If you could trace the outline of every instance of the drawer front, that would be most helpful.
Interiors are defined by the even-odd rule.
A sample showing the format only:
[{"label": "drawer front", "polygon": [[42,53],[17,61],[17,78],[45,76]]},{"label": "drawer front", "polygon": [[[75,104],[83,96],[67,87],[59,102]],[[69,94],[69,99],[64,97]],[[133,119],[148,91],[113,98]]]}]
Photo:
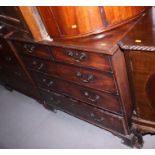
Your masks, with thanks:
[{"label": "drawer front", "polygon": [[19,53],[28,55],[35,56],[41,58],[48,59],[46,60],[52,59],[51,55],[47,46],[42,46],[42,45],[27,43],[23,42],[19,42],[15,41],[17,42],[12,42],[14,46],[17,50]]},{"label": "drawer front", "polygon": [[69,113],[87,121],[103,128],[105,128],[109,130],[118,132],[122,134],[126,134],[126,132],[124,128],[125,124],[124,123],[124,119],[121,117],[96,108],[81,102],[66,97],[57,93],[51,92],[48,91],[48,92],[41,89],[40,91],[43,97],[48,104],[51,105],[55,106]]},{"label": "drawer front", "polygon": [[85,67],[97,69],[102,71],[111,72],[112,72],[112,68],[111,67],[109,56],[102,54],[98,53],[88,52],[78,50],[68,49],[60,48],[52,47],[54,48],[50,48],[55,59],[57,61],[73,64],[77,64],[76,65]]},{"label": "drawer front", "polygon": [[43,88],[49,90],[53,90],[69,96],[87,103],[100,108],[108,110],[115,113],[120,114],[122,113],[121,110],[119,98],[119,96],[114,96],[107,93],[103,93],[98,91],[92,90],[86,87],[82,87],[78,85],[55,78],[47,77],[46,76],[42,74],[38,74],[35,72],[31,72],[31,74],[37,83],[40,88]]},{"label": "drawer front", "polygon": [[34,70],[43,72],[49,75],[59,77],[63,79],[89,87],[98,90],[113,93],[111,94],[116,94],[118,93],[117,90],[113,76],[113,75],[96,71],[85,69],[78,67],[56,63],[48,61],[44,61],[40,59],[26,58],[23,59],[26,60],[26,64],[27,64],[29,68],[34,69]]}]

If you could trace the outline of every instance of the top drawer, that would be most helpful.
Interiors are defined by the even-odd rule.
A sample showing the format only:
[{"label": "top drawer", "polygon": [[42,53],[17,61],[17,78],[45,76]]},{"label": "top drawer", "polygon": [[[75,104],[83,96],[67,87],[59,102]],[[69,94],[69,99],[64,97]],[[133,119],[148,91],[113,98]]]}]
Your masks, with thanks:
[{"label": "top drawer", "polygon": [[63,62],[71,64],[73,64],[77,65],[81,67],[83,66],[85,67],[97,69],[102,71],[111,72],[112,72],[111,63],[110,65],[110,60],[109,56],[99,53],[87,52],[78,50],[70,49],[61,48],[55,47],[50,48],[50,49],[52,52],[53,56],[56,61]]},{"label": "top drawer", "polygon": [[19,52],[23,54],[25,54],[38,57],[41,58],[48,59],[48,60],[52,58],[49,51],[47,46],[35,44],[30,43],[18,42],[12,42],[15,47],[17,50]]}]

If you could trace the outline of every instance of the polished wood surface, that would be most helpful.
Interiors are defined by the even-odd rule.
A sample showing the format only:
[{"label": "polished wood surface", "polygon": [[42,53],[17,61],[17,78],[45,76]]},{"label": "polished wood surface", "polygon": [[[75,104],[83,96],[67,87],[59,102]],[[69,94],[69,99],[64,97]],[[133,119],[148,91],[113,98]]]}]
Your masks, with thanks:
[{"label": "polished wood surface", "polygon": [[47,90],[55,91],[65,95],[71,98],[82,101],[99,108],[112,112],[116,114],[122,115],[121,104],[120,106],[119,100],[119,96],[115,96],[110,94],[91,89],[87,87],[81,86],[70,81],[66,81],[59,78],[51,77],[45,75],[41,73],[33,71],[33,73],[31,70],[31,73],[38,84],[38,87],[43,88]]},{"label": "polished wood surface", "polygon": [[[133,21],[118,28],[110,31],[101,33],[96,35],[89,36],[81,38],[72,39],[68,40],[55,39],[54,41],[49,41],[45,40],[43,41],[39,41],[39,44],[44,45],[58,47],[60,47],[75,50],[80,50],[90,52],[94,52],[98,54],[111,55],[113,55],[119,47],[117,44],[119,40],[121,40],[130,29],[135,25],[136,21],[135,19],[134,21]],[[10,36],[9,37],[10,41],[12,39],[16,41],[32,43],[34,43],[38,44],[38,42],[35,42],[29,35],[25,33],[21,33],[17,31]]]},{"label": "polished wood surface", "polygon": [[[104,34],[93,36],[80,39],[68,40],[66,41],[58,40],[51,42],[47,41],[35,42],[26,35],[16,32],[8,38],[12,43],[26,66],[28,71],[40,90],[44,89],[45,93],[40,92],[42,94],[44,106],[51,105],[49,107],[63,110],[75,116],[95,124],[94,121],[89,121],[88,116],[85,116],[81,108],[82,114],[75,115],[77,111],[70,101],[78,102],[87,107],[95,108],[99,114],[102,108],[109,116],[112,115],[117,118],[122,119],[123,123],[123,132],[119,132],[118,130],[122,125],[117,122],[107,128],[107,124],[101,123],[99,126],[103,127],[117,135],[122,137],[125,141],[131,143],[127,145],[136,145],[132,143],[132,139],[129,135],[132,133],[131,128],[131,120],[132,106],[130,100],[129,90],[127,81],[126,70],[124,63],[124,57],[116,43],[136,22],[132,22],[110,32]],[[58,108],[55,104],[48,103],[52,98],[52,94],[45,92],[49,92],[52,91],[59,94],[64,96],[64,100],[67,100],[69,105],[63,108],[64,104],[59,104]],[[96,120],[102,121],[102,117],[100,117]],[[55,103],[59,102],[56,97]],[[26,49],[22,47],[26,45]],[[120,61],[123,65],[119,65]],[[73,114],[72,111],[76,111]]]},{"label": "polished wood surface", "polygon": [[1,24],[2,27],[0,31],[0,71],[0,83],[1,83],[5,86],[10,87],[8,88],[17,90],[37,99],[39,99],[40,98],[37,91],[34,83],[26,69],[22,61],[19,56],[14,49],[11,44],[5,37],[6,36],[15,30],[11,27],[6,26],[8,25]]},{"label": "polished wood surface", "polygon": [[34,56],[38,58],[41,58],[49,60],[52,59],[52,56],[49,49],[48,50],[48,46],[38,45],[37,45],[30,43],[26,43],[25,41],[25,43],[18,41],[17,42],[13,42],[13,43],[16,48],[20,53],[22,55]]},{"label": "polished wood surface", "polygon": [[63,95],[53,92],[51,92],[41,89],[41,92],[44,97],[45,95],[46,100],[48,104],[49,105],[53,107],[54,106],[57,108],[70,114],[86,121],[100,127],[112,132],[113,133],[118,135],[121,137],[122,137],[127,134],[126,128],[124,128],[125,124],[123,117],[117,116],[113,114],[107,112],[103,110],[99,109],[93,107],[83,103],[83,102],[72,100]]},{"label": "polished wood surface", "polygon": [[126,6],[118,7],[113,6],[109,7],[87,6],[57,6],[43,7],[39,6],[41,7],[37,7],[39,11],[43,21],[46,27],[48,32],[52,38],[72,38],[85,36],[87,35],[99,33],[110,29],[115,28],[123,24],[128,22],[142,13],[145,9],[143,6],[125,7]]},{"label": "polished wood surface", "polygon": [[51,76],[59,77],[63,79],[69,80],[75,83],[77,83],[90,87],[90,88],[94,88],[98,90],[108,92],[113,94],[117,94],[117,88],[115,84],[115,79],[114,81],[113,75],[107,74],[105,73],[92,70],[81,68],[74,66],[66,65],[59,63],[55,63],[51,61],[48,61],[46,62],[42,60],[38,59],[24,57],[25,65],[26,63],[28,67],[33,69],[34,70],[39,71]]},{"label": "polished wood surface", "polygon": [[144,6],[140,6],[136,7],[132,6],[104,6],[104,9],[106,17],[107,22],[109,26],[110,26],[123,22],[124,20],[128,20],[132,17],[136,15],[137,15],[142,12],[145,8]]},{"label": "polished wood surface", "polygon": [[73,49],[61,48],[57,47],[53,48],[54,47],[50,48],[50,50],[52,53],[54,59],[58,62],[64,63],[77,65],[77,66],[81,67],[81,66],[89,68],[98,70],[107,72],[112,73],[112,67],[110,63],[110,57],[108,55],[104,55],[99,53],[91,52],[86,52],[82,50]]},{"label": "polished wood surface", "polygon": [[154,90],[155,82],[155,52],[154,54],[155,48],[155,34],[154,25],[155,19],[154,17],[155,13],[155,9],[153,8],[152,8],[144,15],[130,32],[119,42],[120,46],[124,49],[129,76],[131,89],[133,100],[135,104],[135,110],[133,118],[133,123],[141,132],[145,133],[152,132],[150,133],[155,133],[155,96]]},{"label": "polished wood surface", "polygon": [[[53,41],[40,41],[38,42],[32,38],[29,34],[16,30],[2,37],[2,39],[5,39],[12,50],[12,52],[16,58],[19,65],[25,73],[24,75],[31,81],[32,85],[40,95],[39,95],[41,102],[44,106],[53,110],[58,109],[66,112],[81,119],[89,122],[111,132],[117,136],[122,138],[123,142],[131,146],[141,147],[143,143],[141,133],[137,132],[137,128],[133,128],[131,120],[132,113],[134,109],[131,100],[127,74],[124,55],[117,44],[122,37],[135,26],[137,20],[134,20],[115,29],[86,37],[67,40],[57,39]],[[9,69],[16,72],[10,76],[11,78],[5,78],[9,75],[3,74],[9,70],[6,66],[10,66],[5,61],[9,60],[3,57],[6,53],[0,58],[6,64],[2,66],[0,64],[0,72],[2,76],[1,78],[3,82],[10,82],[13,77],[12,83],[12,87],[17,89],[17,86],[24,86],[22,90],[18,89],[18,90],[31,93],[28,82],[21,83],[16,80],[15,76],[23,76],[17,72],[17,66],[11,65],[16,69]],[[105,26],[108,22],[103,22],[105,14],[102,17],[102,21]],[[101,12],[103,11],[103,7],[97,7]],[[123,19],[124,15],[119,18]],[[148,88],[150,84],[148,81]],[[64,30],[68,31],[64,27]],[[30,97],[31,95],[27,93]],[[151,81],[152,77],[149,81]],[[33,98],[37,98],[33,96]]]},{"label": "polished wood surface", "polygon": [[155,120],[154,116],[155,114],[154,89],[154,77],[155,69],[154,64],[155,54],[151,52],[132,51],[127,53],[126,54],[126,59],[129,59],[129,62],[127,62],[131,64],[128,64],[131,75],[130,74],[132,85],[133,85],[135,101],[136,117],[148,121],[150,121],[150,125],[151,123],[152,125]]},{"label": "polished wood surface", "polygon": [[19,6],[19,10],[20,10],[23,16],[25,21],[29,28],[33,36],[34,40],[38,41],[46,39],[47,40],[51,39],[49,38],[45,28],[44,25],[43,25],[37,10],[36,7],[28,6]]},{"label": "polished wood surface", "polygon": [[133,27],[131,31],[129,31],[125,37],[120,40],[120,43],[119,43],[122,48],[122,49],[131,50],[149,51],[155,51],[155,32],[154,28],[155,20],[155,8],[151,8],[153,9],[149,9],[140,19],[139,22],[137,22],[136,26]]}]

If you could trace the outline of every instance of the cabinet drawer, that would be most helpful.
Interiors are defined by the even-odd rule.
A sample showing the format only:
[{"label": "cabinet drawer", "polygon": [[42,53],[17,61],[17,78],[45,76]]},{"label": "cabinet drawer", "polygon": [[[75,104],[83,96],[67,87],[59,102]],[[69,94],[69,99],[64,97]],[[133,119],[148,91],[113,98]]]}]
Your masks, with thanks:
[{"label": "cabinet drawer", "polygon": [[91,123],[111,131],[115,131],[122,134],[126,134],[126,132],[124,128],[125,125],[124,120],[121,116],[118,116],[102,110],[91,106],[81,102],[66,97],[57,93],[46,91],[42,89],[40,91],[43,97],[48,104],[51,105],[55,106],[75,116],[85,120]]},{"label": "cabinet drawer", "polygon": [[47,46],[44,46],[36,44],[21,42],[19,42],[15,41],[17,42],[12,42],[14,47],[16,48],[19,53],[33,56],[40,57],[38,58],[50,59],[52,58],[48,48]]},{"label": "cabinet drawer", "polygon": [[84,69],[79,67],[75,67],[70,65],[65,65],[60,63],[56,63],[48,61],[44,61],[40,59],[37,59],[26,57],[24,59],[29,68],[36,70],[36,71],[40,71],[46,74],[53,76],[59,77],[66,80],[86,86],[102,91],[109,92],[113,94],[118,94],[114,79],[112,74],[104,73],[102,72],[89,69]]},{"label": "cabinet drawer", "polygon": [[76,84],[70,83],[72,82],[67,82],[56,78],[50,77],[46,77],[45,75],[36,73],[37,72],[31,72],[31,74],[37,83],[37,85],[41,88],[47,89],[49,90],[53,90],[69,96],[87,103],[97,107],[102,108],[108,110],[112,112],[121,114],[121,109],[120,105],[119,96],[114,96],[110,94],[106,93],[104,93],[90,89],[86,87],[82,87]]},{"label": "cabinet drawer", "polygon": [[52,53],[56,61],[64,62],[67,63],[72,64],[76,64],[76,65],[85,67],[97,69],[102,71],[111,72],[112,72],[112,70],[110,62],[109,56],[99,53],[88,52],[77,50],[72,49],[58,48],[55,47],[51,48]]}]

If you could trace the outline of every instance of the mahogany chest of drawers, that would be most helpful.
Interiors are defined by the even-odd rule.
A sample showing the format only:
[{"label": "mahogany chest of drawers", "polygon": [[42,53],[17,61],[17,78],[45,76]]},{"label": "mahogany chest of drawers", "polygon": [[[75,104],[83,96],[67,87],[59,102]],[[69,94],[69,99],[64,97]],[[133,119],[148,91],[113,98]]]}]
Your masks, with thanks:
[{"label": "mahogany chest of drawers", "polygon": [[141,147],[143,143],[142,136],[132,122],[132,116],[134,108],[131,98],[124,53],[117,44],[135,24],[136,20],[126,24],[125,24],[112,30],[80,38],[64,40],[62,39],[54,38],[54,41],[44,41],[36,42],[32,37],[31,33],[21,31],[5,25],[6,29],[9,28],[6,31],[0,30],[0,33],[3,32],[0,38],[0,82],[6,87],[15,89],[27,95],[32,97],[41,103],[47,108],[54,111],[61,110],[72,115],[95,125],[109,131],[123,140],[122,142],[133,147]]},{"label": "mahogany chest of drawers", "polygon": [[57,40],[52,42],[48,41],[36,42],[24,33],[21,33],[17,31],[8,37],[7,36],[7,41],[14,50],[14,51],[19,57],[25,67],[26,70],[37,87],[37,89],[41,97],[41,102],[48,108],[54,111],[57,109],[68,113],[72,115],[109,131],[115,135],[122,138],[124,143],[133,146],[140,147],[142,143],[141,137],[132,129],[131,118],[133,107],[130,98],[130,94],[124,56],[122,52],[117,45],[118,41],[134,23],[133,22],[117,29],[106,33],[82,38],[73,40]]}]

